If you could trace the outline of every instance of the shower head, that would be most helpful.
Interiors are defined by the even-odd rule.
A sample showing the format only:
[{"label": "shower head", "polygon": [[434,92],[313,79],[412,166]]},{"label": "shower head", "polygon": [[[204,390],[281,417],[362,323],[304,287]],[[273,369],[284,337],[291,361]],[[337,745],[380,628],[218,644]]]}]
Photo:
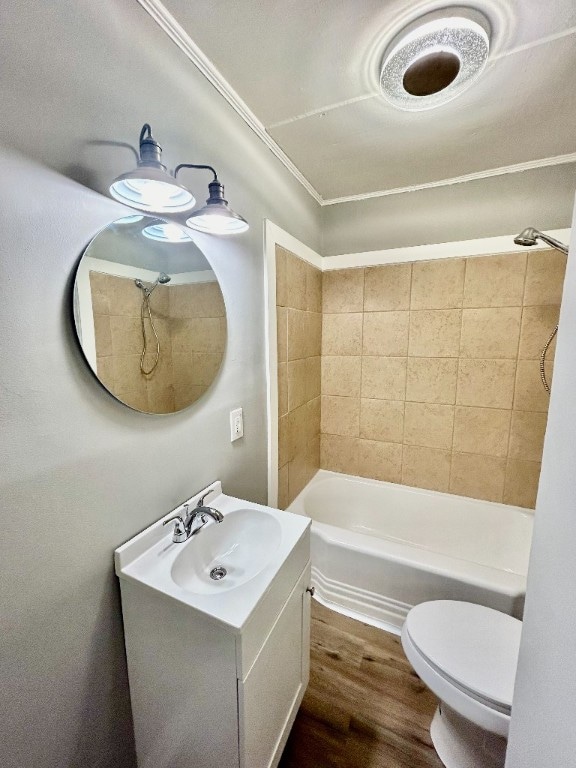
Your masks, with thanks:
[{"label": "shower head", "polygon": [[163,272],[161,272],[153,283],[146,285],[143,281],[139,279],[135,279],[134,282],[137,287],[143,290],[146,297],[149,297],[154,290],[158,284],[168,284],[171,280],[171,276]]},{"label": "shower head", "polygon": [[521,232],[518,236],[514,238],[514,242],[518,245],[525,246],[533,246],[537,244],[537,240],[541,240],[550,246],[566,254],[568,253],[568,246],[567,246],[554,238],[532,227],[528,227]]},{"label": "shower head", "polygon": [[537,231],[533,228],[530,227],[523,230],[518,236],[514,238],[514,242],[519,245],[524,246],[532,246],[536,244],[537,240],[536,233]]}]

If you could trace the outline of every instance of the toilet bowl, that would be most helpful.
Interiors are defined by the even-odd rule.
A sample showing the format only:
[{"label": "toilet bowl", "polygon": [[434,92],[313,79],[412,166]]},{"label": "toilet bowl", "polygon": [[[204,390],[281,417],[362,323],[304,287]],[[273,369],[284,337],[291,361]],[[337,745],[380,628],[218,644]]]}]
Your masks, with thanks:
[{"label": "toilet bowl", "polygon": [[402,630],[402,644],[407,657],[417,674],[440,700],[430,730],[434,747],[446,768],[503,768],[504,763],[522,625],[519,620],[490,608],[465,602],[444,600],[419,604],[409,611]]}]

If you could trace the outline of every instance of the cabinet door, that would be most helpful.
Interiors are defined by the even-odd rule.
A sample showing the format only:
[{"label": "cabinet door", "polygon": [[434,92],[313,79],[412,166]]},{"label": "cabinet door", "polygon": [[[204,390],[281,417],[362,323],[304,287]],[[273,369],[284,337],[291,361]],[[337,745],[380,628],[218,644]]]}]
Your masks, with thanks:
[{"label": "cabinet door", "polygon": [[309,675],[310,597],[306,590],[310,582],[310,564],[308,564],[283,608],[246,679],[238,682],[238,690],[240,725],[240,751],[242,768],[268,768],[277,764],[308,682]]}]

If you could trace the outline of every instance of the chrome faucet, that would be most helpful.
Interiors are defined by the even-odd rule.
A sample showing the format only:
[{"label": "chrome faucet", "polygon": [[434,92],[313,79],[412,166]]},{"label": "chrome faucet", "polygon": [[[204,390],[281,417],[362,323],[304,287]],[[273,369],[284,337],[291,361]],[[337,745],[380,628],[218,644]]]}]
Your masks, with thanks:
[{"label": "chrome faucet", "polygon": [[[184,508],[183,513],[179,512],[165,521],[164,520],[163,526],[174,521],[173,542],[177,543],[181,543],[198,534],[203,527],[209,522],[208,518],[212,518],[217,523],[221,523],[224,518],[221,512],[211,507],[203,505],[206,498],[213,490],[213,488],[198,500],[196,507],[190,511],[188,503],[183,505]],[[194,523],[198,521],[200,522],[195,527]]]}]

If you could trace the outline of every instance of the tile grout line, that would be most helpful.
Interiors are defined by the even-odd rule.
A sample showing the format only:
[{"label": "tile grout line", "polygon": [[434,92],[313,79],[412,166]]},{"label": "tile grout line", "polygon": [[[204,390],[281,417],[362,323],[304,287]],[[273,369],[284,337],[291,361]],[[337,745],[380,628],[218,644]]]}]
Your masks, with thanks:
[{"label": "tile grout line", "polygon": [[360,437],[360,428],[362,404],[363,395],[362,397],[363,376],[364,352],[364,326],[366,307],[366,268],[362,266],[362,323],[360,349],[360,380],[359,403],[359,439]]},{"label": "tile grout line", "polygon": [[[515,363],[517,372],[519,350],[522,322],[526,305],[525,303],[525,295],[527,276],[527,270],[524,271],[523,294],[523,298],[521,303],[499,303],[493,306],[487,306],[465,307],[469,309],[491,310],[501,308],[506,308],[510,309],[514,306],[520,308],[520,329],[516,349],[516,356],[503,358],[497,357],[488,358],[484,357],[467,358],[471,360],[492,360],[495,362],[501,362],[505,360],[509,360]],[[364,361],[368,356],[364,354],[365,326],[365,321],[372,311],[385,314],[396,310],[367,310],[365,306],[366,296],[366,268],[363,268],[362,283],[363,294],[362,309],[361,346],[361,350],[359,355],[360,371],[360,389],[359,398],[361,407],[363,385],[365,380],[363,367]],[[403,411],[404,419],[402,429],[402,442],[397,444],[402,444],[402,469],[403,471],[406,433],[406,426],[405,422],[407,398],[407,369],[410,356],[407,352],[404,358],[406,362],[406,374],[404,383],[403,404]],[[449,483],[451,484],[453,476],[453,468],[455,432],[455,411],[457,404],[455,401],[452,406],[454,413],[452,425]],[[410,301],[408,323],[408,347],[412,325],[412,302],[413,282],[414,278],[413,271],[413,264],[410,264]],[[460,381],[459,376],[463,359],[460,354],[460,349],[459,347],[458,358],[458,362],[456,370],[456,389],[455,400],[457,400],[460,388],[459,383]],[[504,409],[493,406],[475,406],[473,407],[487,412],[494,411],[509,411],[516,410],[524,412],[525,408],[515,409],[513,407]],[[459,344],[461,347],[463,335],[463,314],[464,306],[454,308],[460,310],[461,314],[461,318],[459,332]],[[489,453],[474,453],[467,451],[462,451],[462,453],[482,457],[489,457],[493,455]],[[377,396],[368,399],[392,402],[395,398]],[[396,443],[395,441],[377,439],[376,442],[381,444]],[[466,277],[468,266],[468,259],[463,259],[465,266],[465,275]],[[526,412],[544,413],[545,411],[535,411],[534,408],[529,408]],[[508,435],[508,442],[507,447],[508,453],[511,436],[509,428]],[[383,357],[388,358],[391,356],[385,355],[375,355],[376,359]],[[465,291],[465,276],[462,293],[463,295]],[[321,363],[326,357],[321,353]],[[538,303],[533,305],[539,307],[543,305]],[[325,393],[321,389],[321,397]],[[350,397],[350,395],[343,395],[343,397]],[[322,311],[322,316],[324,319],[324,311]],[[420,441],[414,443],[417,445]]]},{"label": "tile grout line", "polygon": [[364,349],[364,328],[365,314],[366,292],[366,267],[361,267],[362,271],[362,320],[361,327],[360,350],[360,390],[358,396],[358,434],[355,445],[354,454],[356,462],[356,470],[358,475],[360,468],[360,446],[361,434],[362,412],[362,393],[363,371]]},{"label": "tile grout line", "polygon": [[410,340],[412,313],[412,297],[414,274],[414,263],[410,262],[410,285],[408,301],[408,336],[406,346],[406,366],[405,371],[404,394],[403,426],[402,435],[402,446],[401,459],[400,476],[401,482],[403,482],[404,476],[405,450],[405,430],[407,394],[408,370]]},{"label": "tile grout line", "polygon": [[322,450],[323,439],[322,418],[324,390],[324,342],[324,320],[325,316],[324,307],[324,272],[320,271],[320,300],[321,322],[321,334],[320,357],[320,421],[319,432],[320,454],[319,462],[320,468],[323,468],[323,448]]},{"label": "tile grout line", "polygon": [[[278,336],[278,308],[284,309],[285,319],[282,331],[283,343],[286,353],[286,413],[278,418],[277,452],[279,465],[280,449],[281,439],[280,435],[281,419],[286,419],[284,430],[289,430],[289,402],[288,369],[289,358],[288,339],[288,318],[289,308],[285,305],[278,304],[278,281],[280,273],[278,266],[280,260],[277,247],[275,253],[276,287],[275,285],[276,297],[276,312],[277,334]],[[285,467],[286,477],[286,498],[282,501],[289,501],[290,496],[289,491],[289,465],[290,461],[286,460],[283,464],[276,469],[277,475],[278,492],[280,493],[280,473]],[[286,282],[286,259],[284,256],[284,264],[283,277]],[[278,395],[280,390],[277,370],[277,383]],[[290,434],[288,434],[288,444],[290,441]],[[286,441],[286,436],[282,442]]]},{"label": "tile grout line", "polygon": [[514,377],[514,384],[512,396],[512,402],[510,408],[510,418],[509,422],[507,446],[505,462],[504,481],[502,491],[502,500],[504,501],[509,474],[510,450],[512,439],[512,424],[514,415],[516,400],[516,391],[518,380],[520,345],[520,341],[522,333],[522,326],[524,315],[524,311],[528,272],[528,264],[529,254],[524,254],[525,264],[522,297],[522,301],[520,317],[520,326],[516,354]]},{"label": "tile grout line", "polygon": [[462,284],[461,303],[460,311],[461,311],[460,331],[458,349],[458,362],[456,372],[456,385],[454,399],[454,404],[451,445],[450,452],[450,466],[448,484],[449,492],[452,487],[454,455],[455,453],[454,446],[455,429],[456,415],[456,411],[458,400],[458,396],[460,376],[461,354],[464,314],[464,299],[468,266],[468,259],[464,258],[464,272]]},{"label": "tile grout line", "polygon": [[[462,450],[457,452],[459,454],[473,456],[493,458],[502,458],[489,453],[483,453],[475,451],[466,450]],[[366,438],[366,440],[370,442],[381,443],[385,445],[402,445],[398,440],[382,440],[374,438]],[[425,448],[433,450],[445,450],[443,449],[438,449],[423,443],[406,444],[410,447],[412,446]],[[517,459],[517,461],[539,465],[541,462],[535,459]],[[333,432],[328,432],[324,434],[334,437],[346,437]]]},{"label": "tile grout line", "polygon": [[319,373],[320,379],[318,383],[318,396],[319,400],[318,407],[319,414],[318,425],[318,432],[315,439],[318,441],[318,451],[317,456],[319,470],[322,464],[322,432],[321,428],[322,406],[322,386],[323,356],[322,357],[323,342],[323,274],[321,270],[314,268],[319,274],[319,302],[320,324],[320,368]]}]

